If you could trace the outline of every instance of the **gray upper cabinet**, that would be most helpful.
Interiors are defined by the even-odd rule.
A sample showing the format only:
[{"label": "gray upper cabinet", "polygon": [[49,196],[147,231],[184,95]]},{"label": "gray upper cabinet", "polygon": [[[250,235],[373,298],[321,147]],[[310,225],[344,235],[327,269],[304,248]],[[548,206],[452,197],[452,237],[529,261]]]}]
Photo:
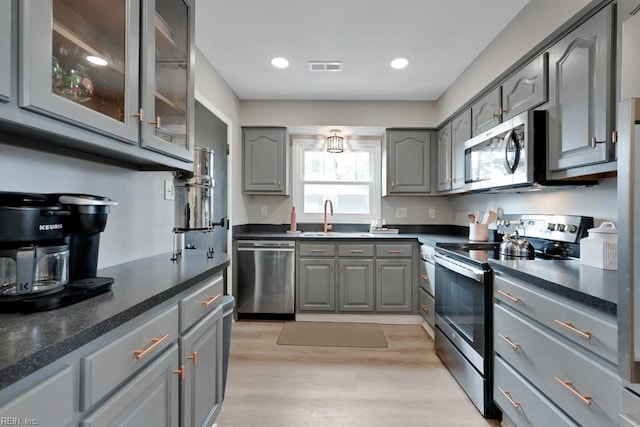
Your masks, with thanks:
[{"label": "gray upper cabinet", "polygon": [[506,80],[502,85],[502,120],[504,121],[516,116],[521,113],[537,106],[547,101],[548,97],[548,56],[546,52],[530,62]]},{"label": "gray upper cabinet", "polygon": [[244,127],[243,132],[243,193],[248,194],[265,194],[288,195],[288,134],[286,128],[252,128]]},{"label": "gray upper cabinet", "polygon": [[12,1],[4,1],[0,3],[0,101],[8,101],[11,96],[11,48],[12,10]]},{"label": "gray upper cabinet", "polygon": [[139,104],[139,78],[140,2],[103,2],[94,4],[89,13],[82,3],[70,0],[53,1],[49,0],[40,2],[20,1],[19,44],[20,79],[19,106],[132,144],[139,144],[139,123],[136,115]]},{"label": "gray upper cabinet", "polygon": [[190,0],[144,0],[142,12],[143,48],[141,54],[142,60],[141,69],[142,117],[140,121],[143,147],[183,160],[192,161],[194,148],[194,77],[195,63],[194,46],[195,22],[193,6]]},{"label": "gray upper cabinet", "polygon": [[[613,25],[614,13],[613,6],[609,5],[590,18],[550,48],[549,53],[550,72],[549,87],[550,98],[548,140],[548,174],[552,178],[559,178],[577,175],[567,170],[612,161],[615,157],[615,148],[612,138],[614,105],[613,100],[612,62],[613,48]],[[590,172],[582,169],[577,172],[583,175]]]},{"label": "gray upper cabinet", "polygon": [[447,191],[451,190],[452,178],[451,180],[452,173],[451,169],[452,159],[452,131],[451,122],[449,122],[437,132],[438,150],[437,175],[438,179],[437,191]]},{"label": "gray upper cabinet", "polygon": [[433,132],[426,130],[404,129],[395,129],[386,131],[386,139],[383,151],[383,158],[386,164],[385,177],[382,182],[385,187],[384,195],[405,194],[429,194],[431,190],[431,149]]},{"label": "gray upper cabinet", "polygon": [[468,109],[452,120],[451,126],[451,190],[462,190],[465,186],[465,170],[464,143],[471,138],[471,110]]},{"label": "gray upper cabinet", "polygon": [[472,135],[476,136],[492,128],[501,122],[502,113],[501,104],[501,87],[497,87],[473,104],[471,108],[472,114]]}]

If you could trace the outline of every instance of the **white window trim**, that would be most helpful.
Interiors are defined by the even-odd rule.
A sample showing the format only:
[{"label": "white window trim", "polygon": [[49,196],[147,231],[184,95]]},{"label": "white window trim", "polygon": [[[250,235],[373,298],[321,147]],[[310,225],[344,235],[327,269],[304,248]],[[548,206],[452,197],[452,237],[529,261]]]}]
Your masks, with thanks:
[{"label": "white window trim", "polygon": [[[381,141],[373,139],[362,139],[354,140],[350,139],[344,142],[345,149],[354,148],[362,148],[371,153],[372,163],[372,181],[370,199],[371,215],[353,214],[335,214],[327,218],[330,223],[359,223],[370,224],[372,219],[380,218],[381,206]],[[296,208],[298,222],[323,223],[323,214],[305,214],[302,209],[303,201],[303,174],[302,167],[304,163],[303,156],[305,149],[311,148],[324,149],[325,145],[324,139],[307,139],[293,137],[292,142],[292,205],[300,208]]]}]

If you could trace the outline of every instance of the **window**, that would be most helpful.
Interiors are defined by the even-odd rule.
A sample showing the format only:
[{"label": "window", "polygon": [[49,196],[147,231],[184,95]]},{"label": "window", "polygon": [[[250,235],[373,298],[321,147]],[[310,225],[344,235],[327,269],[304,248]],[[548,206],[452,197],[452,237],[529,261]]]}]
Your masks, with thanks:
[{"label": "window", "polygon": [[326,152],[324,140],[293,139],[293,203],[296,207],[299,221],[314,222],[321,222],[325,200],[331,199],[334,209],[334,215],[330,221],[334,223],[356,223],[369,222],[380,215],[380,141],[364,140],[345,141],[345,152],[335,154]]}]

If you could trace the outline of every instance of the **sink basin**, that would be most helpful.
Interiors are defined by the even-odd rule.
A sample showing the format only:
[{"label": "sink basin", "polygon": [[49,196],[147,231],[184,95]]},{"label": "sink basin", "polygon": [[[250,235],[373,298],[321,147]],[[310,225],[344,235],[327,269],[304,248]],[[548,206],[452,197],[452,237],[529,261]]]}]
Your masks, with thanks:
[{"label": "sink basin", "polygon": [[325,237],[333,233],[328,232],[328,233],[321,232],[304,232],[303,231],[302,236],[307,237]]},{"label": "sink basin", "polygon": [[320,232],[303,232],[300,234],[304,237],[369,237],[373,236],[369,233],[363,232],[326,232],[328,233]]}]

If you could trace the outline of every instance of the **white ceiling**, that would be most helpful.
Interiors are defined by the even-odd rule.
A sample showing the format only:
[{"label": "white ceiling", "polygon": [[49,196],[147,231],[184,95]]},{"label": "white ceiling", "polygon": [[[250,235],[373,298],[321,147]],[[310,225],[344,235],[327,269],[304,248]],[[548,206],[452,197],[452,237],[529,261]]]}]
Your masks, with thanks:
[{"label": "white ceiling", "polygon": [[[240,98],[244,100],[272,99],[310,100],[405,100],[414,101],[437,100],[462,72],[524,6],[529,0],[198,0],[196,4],[196,45]],[[343,72],[310,72],[307,61],[335,61],[343,61]],[[286,57],[290,62],[289,68],[280,71],[270,66],[270,59],[276,56]],[[411,63],[405,70],[392,70],[388,64],[396,57],[407,57]]]}]

